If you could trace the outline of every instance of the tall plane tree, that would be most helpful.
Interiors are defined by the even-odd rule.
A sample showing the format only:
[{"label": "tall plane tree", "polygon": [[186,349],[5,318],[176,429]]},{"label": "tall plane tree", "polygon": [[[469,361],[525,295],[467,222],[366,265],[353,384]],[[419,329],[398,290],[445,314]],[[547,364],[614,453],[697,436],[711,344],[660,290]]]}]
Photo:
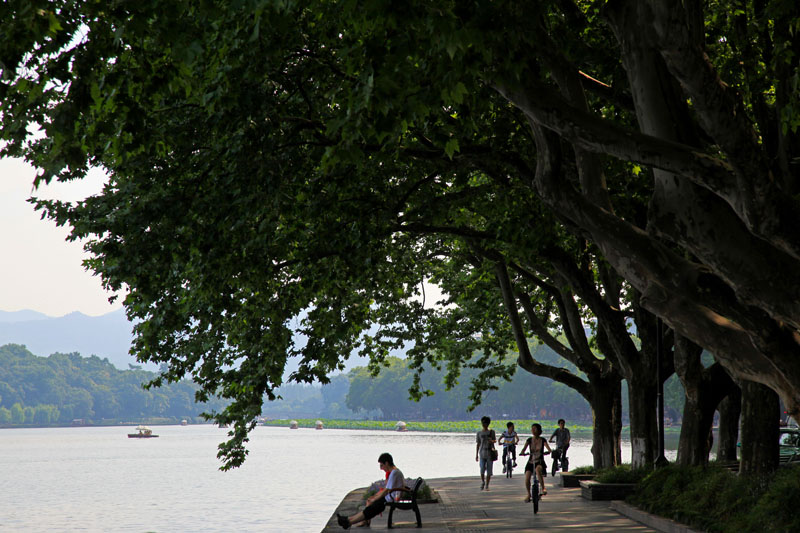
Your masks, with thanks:
[{"label": "tall plane tree", "polygon": [[[389,8],[383,2],[182,2],[178,4],[21,0],[4,3],[0,39],[0,114],[5,155],[23,155],[42,169],[40,181],[80,179],[91,165],[104,166],[112,176],[103,194],[78,204],[40,203],[51,217],[73,227],[73,237],[90,237],[91,266],[110,288],[130,287],[125,303],[130,317],[139,320],[134,348],[141,359],[169,363],[165,380],[191,374],[206,394],[219,393],[238,400],[224,416],[237,420],[235,440],[222,453],[240,461],[248,422],[281,380],[287,356],[297,354],[302,362],[293,380],[323,379],[368,332],[381,305],[413,297],[428,271],[419,242],[401,229],[397,219],[430,195],[474,179],[470,169],[493,177],[482,192],[490,198],[505,180],[524,186],[597,246],[606,261],[642,296],[636,304],[661,317],[677,332],[712,352],[734,377],[760,382],[778,392],[792,415],[800,414],[800,291],[797,218],[798,94],[791,89],[800,64],[796,27],[800,6],[785,1],[743,1],[736,11],[723,4],[662,0],[430,3],[412,2]],[[418,339],[428,311],[419,305],[400,318],[411,326],[369,347],[378,358],[405,337]],[[650,203],[645,229],[614,200],[635,193]],[[303,347],[293,346],[289,324],[299,316],[310,341]],[[619,167],[638,177],[630,191],[613,189]],[[439,164],[446,161],[460,172],[445,173]]]}]

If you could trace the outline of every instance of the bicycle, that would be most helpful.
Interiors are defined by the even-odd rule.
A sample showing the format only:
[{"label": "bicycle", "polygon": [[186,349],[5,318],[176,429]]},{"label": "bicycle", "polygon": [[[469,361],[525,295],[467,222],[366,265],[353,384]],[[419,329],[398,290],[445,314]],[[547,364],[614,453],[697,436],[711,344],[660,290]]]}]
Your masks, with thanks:
[{"label": "bicycle", "polygon": [[565,447],[557,448],[553,451],[552,456],[553,462],[551,475],[554,476],[559,469],[563,472],[569,472],[569,461],[566,455],[567,450],[569,446],[563,446]]},{"label": "bicycle", "polygon": [[[534,467],[532,474],[531,493],[531,500],[533,504],[533,513],[537,515],[539,508],[539,501],[541,497],[541,494],[539,486],[539,478]],[[549,454],[551,452],[543,451],[542,456]],[[520,453],[520,456],[527,455],[531,455],[527,453]]]},{"label": "bicycle", "polygon": [[514,457],[512,457],[516,454],[512,454],[512,449],[516,447],[512,445],[504,449],[504,458],[505,464],[504,471],[507,478],[512,478],[512,471],[515,464]]}]

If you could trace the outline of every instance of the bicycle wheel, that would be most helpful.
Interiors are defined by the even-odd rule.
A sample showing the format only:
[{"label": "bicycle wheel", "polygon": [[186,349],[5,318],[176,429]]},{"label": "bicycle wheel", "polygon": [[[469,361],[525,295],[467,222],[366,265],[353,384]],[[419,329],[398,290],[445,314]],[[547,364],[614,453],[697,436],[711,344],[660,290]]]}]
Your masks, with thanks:
[{"label": "bicycle wheel", "polygon": [[538,483],[532,490],[532,494],[533,510],[534,514],[537,514],[539,509],[539,500]]},{"label": "bicycle wheel", "polygon": [[512,478],[513,462],[509,454],[506,464],[506,472],[507,478]]}]

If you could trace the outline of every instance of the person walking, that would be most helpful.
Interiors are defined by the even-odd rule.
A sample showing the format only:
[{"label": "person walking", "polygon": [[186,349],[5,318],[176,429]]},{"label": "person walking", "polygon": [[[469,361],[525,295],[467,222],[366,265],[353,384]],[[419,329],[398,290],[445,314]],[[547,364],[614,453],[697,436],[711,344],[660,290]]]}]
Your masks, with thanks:
[{"label": "person walking", "polygon": [[481,479],[481,490],[489,491],[489,486],[493,471],[493,465],[492,450],[494,450],[494,444],[496,441],[496,433],[488,428],[492,420],[487,416],[481,417],[482,430],[478,431],[476,435],[476,460],[479,464]]}]

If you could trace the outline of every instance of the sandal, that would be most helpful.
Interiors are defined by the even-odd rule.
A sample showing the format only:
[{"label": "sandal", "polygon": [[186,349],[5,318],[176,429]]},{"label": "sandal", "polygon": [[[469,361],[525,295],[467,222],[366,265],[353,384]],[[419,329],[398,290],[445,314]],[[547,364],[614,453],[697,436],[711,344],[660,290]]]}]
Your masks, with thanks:
[{"label": "sandal", "polygon": [[527,503],[531,502],[531,497],[529,496],[527,496],[524,501],[526,503]]},{"label": "sandal", "polygon": [[543,490],[542,492],[542,496],[547,495],[547,490]]}]

